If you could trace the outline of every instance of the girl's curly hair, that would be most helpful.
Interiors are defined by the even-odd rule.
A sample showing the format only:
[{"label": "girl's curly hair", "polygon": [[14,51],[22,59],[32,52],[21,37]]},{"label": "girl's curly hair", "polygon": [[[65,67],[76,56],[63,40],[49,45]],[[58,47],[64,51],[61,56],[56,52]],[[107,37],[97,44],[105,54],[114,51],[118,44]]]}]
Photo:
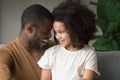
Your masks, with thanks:
[{"label": "girl's curly hair", "polygon": [[74,2],[64,2],[62,3],[55,8],[52,13],[53,13],[54,21],[59,21],[63,23],[64,23],[65,27],[69,32],[70,36],[73,46],[73,47],[77,47],[82,48],[85,44],[88,45],[89,41],[93,38],[94,34],[97,30],[95,22],[95,14],[85,6],[83,6]]}]

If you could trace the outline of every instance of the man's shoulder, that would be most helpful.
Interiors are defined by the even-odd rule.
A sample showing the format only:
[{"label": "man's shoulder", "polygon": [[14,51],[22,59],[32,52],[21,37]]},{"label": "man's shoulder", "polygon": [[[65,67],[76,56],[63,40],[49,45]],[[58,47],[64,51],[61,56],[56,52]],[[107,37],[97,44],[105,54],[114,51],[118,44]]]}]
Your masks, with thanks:
[{"label": "man's shoulder", "polygon": [[9,53],[11,51],[7,46],[9,45],[5,45],[1,47],[0,50],[0,54],[3,53]]},{"label": "man's shoulder", "polygon": [[1,47],[0,50],[0,61],[3,60],[10,60],[11,54],[10,55],[11,51],[7,46],[6,44],[5,46]]}]

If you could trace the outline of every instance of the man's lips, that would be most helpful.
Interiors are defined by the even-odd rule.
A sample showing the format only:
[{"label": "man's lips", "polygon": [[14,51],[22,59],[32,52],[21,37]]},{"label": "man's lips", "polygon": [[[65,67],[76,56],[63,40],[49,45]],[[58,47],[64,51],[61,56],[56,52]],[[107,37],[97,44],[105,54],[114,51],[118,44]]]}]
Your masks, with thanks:
[{"label": "man's lips", "polygon": [[47,43],[49,41],[47,40],[42,40],[42,42]]},{"label": "man's lips", "polygon": [[44,46],[48,43],[48,40],[42,40],[41,43],[42,41],[41,45]]}]

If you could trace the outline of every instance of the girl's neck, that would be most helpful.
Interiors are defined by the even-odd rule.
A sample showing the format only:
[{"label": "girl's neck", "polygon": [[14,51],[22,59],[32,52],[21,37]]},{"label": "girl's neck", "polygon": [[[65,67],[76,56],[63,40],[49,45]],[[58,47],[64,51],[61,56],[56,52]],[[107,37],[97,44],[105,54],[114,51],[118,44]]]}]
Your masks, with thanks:
[{"label": "girl's neck", "polygon": [[71,51],[75,51],[79,50],[79,48],[70,46],[71,47],[64,47],[68,50]]}]

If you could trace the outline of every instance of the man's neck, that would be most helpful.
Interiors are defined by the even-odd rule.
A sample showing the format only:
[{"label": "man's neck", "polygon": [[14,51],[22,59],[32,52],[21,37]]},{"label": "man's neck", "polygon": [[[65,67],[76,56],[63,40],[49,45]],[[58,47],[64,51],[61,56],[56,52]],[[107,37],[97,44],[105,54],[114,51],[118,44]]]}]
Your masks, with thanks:
[{"label": "man's neck", "polygon": [[45,49],[41,49],[39,50],[33,50],[30,52],[32,56],[35,60],[37,62],[41,57],[44,53]]}]

